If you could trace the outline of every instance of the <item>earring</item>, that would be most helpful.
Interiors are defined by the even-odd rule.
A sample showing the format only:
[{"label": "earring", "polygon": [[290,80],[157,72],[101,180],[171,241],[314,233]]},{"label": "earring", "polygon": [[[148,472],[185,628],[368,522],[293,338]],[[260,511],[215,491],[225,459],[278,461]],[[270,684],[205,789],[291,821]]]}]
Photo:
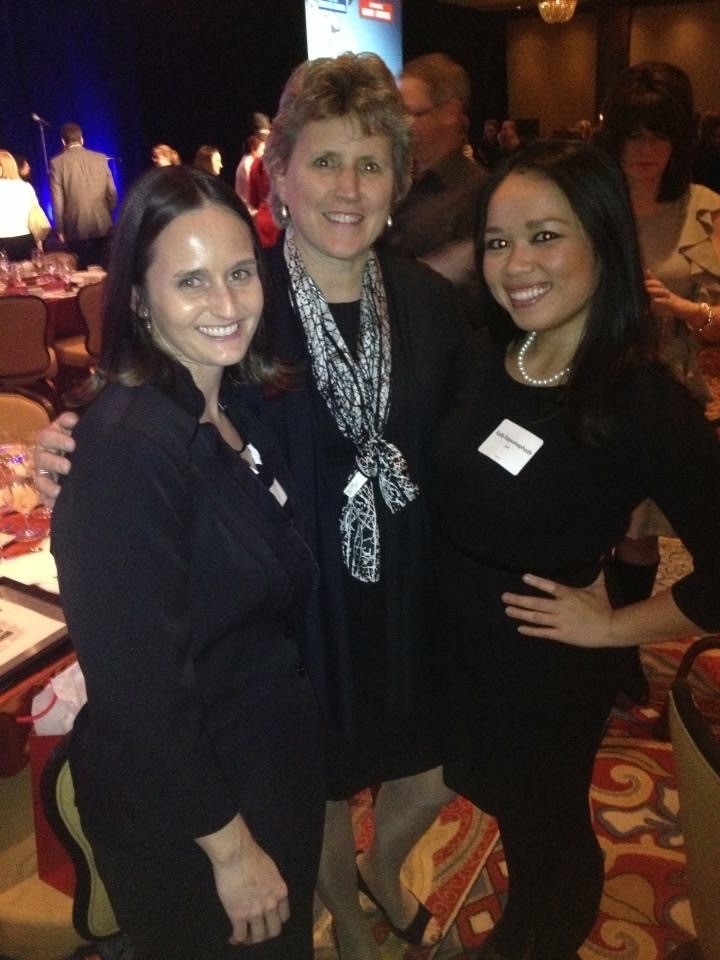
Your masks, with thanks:
[{"label": "earring", "polygon": [[387,218],[386,219],[386,226],[387,228],[391,228],[393,224],[393,220],[391,214],[388,214]]},{"label": "earring", "polygon": [[290,217],[290,213],[287,205],[283,204],[280,211],[281,212],[281,216],[284,222],[289,221]]}]

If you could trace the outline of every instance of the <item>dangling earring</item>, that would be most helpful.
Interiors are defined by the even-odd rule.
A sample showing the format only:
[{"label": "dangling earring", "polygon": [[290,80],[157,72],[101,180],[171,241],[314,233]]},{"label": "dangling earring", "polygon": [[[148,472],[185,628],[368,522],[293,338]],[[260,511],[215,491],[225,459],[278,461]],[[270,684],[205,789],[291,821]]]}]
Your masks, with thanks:
[{"label": "dangling earring", "polygon": [[386,219],[386,226],[387,228],[391,228],[393,224],[392,214],[388,214],[387,218]]},{"label": "dangling earring", "polygon": [[280,211],[283,222],[288,222],[290,218],[290,213],[288,208],[286,204],[283,204]]},{"label": "dangling earring", "polygon": [[151,331],[151,320],[149,311],[147,307],[143,306],[139,309],[138,314],[139,318],[143,321],[145,327],[148,333]]}]

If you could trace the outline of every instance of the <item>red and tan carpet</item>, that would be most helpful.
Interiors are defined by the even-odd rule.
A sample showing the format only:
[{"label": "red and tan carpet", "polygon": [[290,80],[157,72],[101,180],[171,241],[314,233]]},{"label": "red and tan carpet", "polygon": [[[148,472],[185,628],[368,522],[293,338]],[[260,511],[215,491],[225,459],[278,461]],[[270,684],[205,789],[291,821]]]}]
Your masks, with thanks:
[{"label": "red and tan carpet", "polygon": [[[674,946],[692,938],[694,930],[686,892],[684,844],[678,816],[678,801],[671,744],[658,738],[658,721],[665,696],[687,643],[672,643],[643,650],[643,663],[651,682],[652,702],[646,709],[618,703],[596,762],[591,798],[594,821],[606,859],[606,879],[600,914],[590,937],[580,950],[581,960],[664,960]],[[372,904],[363,900],[384,960],[460,960],[481,944],[501,912],[507,885],[504,859],[495,821],[460,798],[446,808],[407,861],[404,878],[410,887],[436,913],[447,935],[435,951],[411,948],[397,939]],[[701,691],[720,718],[720,656],[708,656],[699,677]],[[688,557],[678,541],[663,541],[663,561],[658,582],[673,581],[687,569]],[[357,798],[354,811],[359,847],[364,847],[372,835],[372,814],[369,793]],[[334,960],[337,955],[332,943],[327,912],[320,911],[316,927],[317,960]]]}]

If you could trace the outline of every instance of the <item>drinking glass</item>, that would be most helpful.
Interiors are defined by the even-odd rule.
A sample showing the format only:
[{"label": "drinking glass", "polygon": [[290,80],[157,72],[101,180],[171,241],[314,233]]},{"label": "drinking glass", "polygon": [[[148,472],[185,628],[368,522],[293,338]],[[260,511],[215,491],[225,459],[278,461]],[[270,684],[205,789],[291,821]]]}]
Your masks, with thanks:
[{"label": "drinking glass", "polygon": [[7,529],[5,522],[10,514],[14,512],[9,491],[7,486],[11,473],[9,465],[9,458],[13,456],[20,447],[22,442],[19,432],[11,428],[2,428],[0,432],[0,532]]},{"label": "drinking glass", "polygon": [[9,256],[4,248],[0,250],[0,282],[7,283],[10,277],[10,263]]},{"label": "drinking glass", "polygon": [[72,275],[73,271],[71,266],[67,261],[62,261],[58,266],[58,273],[63,282],[65,289],[69,291],[72,286]]},{"label": "drinking glass", "polygon": [[43,528],[31,525],[30,518],[32,511],[41,503],[34,479],[34,461],[32,448],[23,442],[16,444],[10,444],[0,450],[0,467],[2,471],[4,486],[3,501],[23,517],[23,527],[14,533],[18,541],[38,540],[43,534]]},{"label": "drinking glass", "polygon": [[42,273],[44,268],[44,263],[45,263],[43,251],[39,247],[35,247],[32,252],[31,257],[34,268],[38,275]]}]

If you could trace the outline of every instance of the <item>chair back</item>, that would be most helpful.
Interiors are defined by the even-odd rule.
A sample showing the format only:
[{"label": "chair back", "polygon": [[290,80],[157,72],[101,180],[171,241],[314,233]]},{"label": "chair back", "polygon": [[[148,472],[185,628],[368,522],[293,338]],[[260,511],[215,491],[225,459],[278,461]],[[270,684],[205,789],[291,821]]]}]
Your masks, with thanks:
[{"label": "chair back", "polygon": [[693,665],[698,656],[711,649],[720,649],[720,635],[698,639],[685,653],[670,691],[669,704],[669,721],[677,774],[680,820],[686,847],[689,900],[701,955],[706,960],[720,960],[720,911],[718,907],[720,884],[720,740],[715,736],[693,697],[689,676]]},{"label": "chair back", "polygon": [[54,263],[59,267],[66,264],[72,271],[77,271],[78,267],[78,258],[74,253],[67,251],[52,251],[48,252],[44,252],[43,256],[45,264]]},{"label": "chair back", "polygon": [[98,873],[92,849],[82,827],[75,801],[75,791],[68,759],[68,738],[64,738],[53,751],[42,772],[40,785],[43,808],[46,818],[73,862],[76,874],[76,887],[73,905],[73,924],[79,936],[91,942],[114,936],[120,931],[103,882]]},{"label": "chair back", "polygon": [[100,355],[102,343],[103,302],[105,290],[105,280],[84,286],[78,291],[77,303],[86,331],[86,348],[93,361],[97,361]]},{"label": "chair back", "polygon": [[51,405],[45,398],[38,395],[34,395],[19,388],[14,391],[0,391],[0,430],[14,430],[26,438],[32,437],[51,422],[54,412]]},{"label": "chair back", "polygon": [[47,343],[47,310],[45,302],[40,297],[13,295],[0,297],[0,383],[12,384],[27,383],[54,375],[53,367],[54,357]]}]

